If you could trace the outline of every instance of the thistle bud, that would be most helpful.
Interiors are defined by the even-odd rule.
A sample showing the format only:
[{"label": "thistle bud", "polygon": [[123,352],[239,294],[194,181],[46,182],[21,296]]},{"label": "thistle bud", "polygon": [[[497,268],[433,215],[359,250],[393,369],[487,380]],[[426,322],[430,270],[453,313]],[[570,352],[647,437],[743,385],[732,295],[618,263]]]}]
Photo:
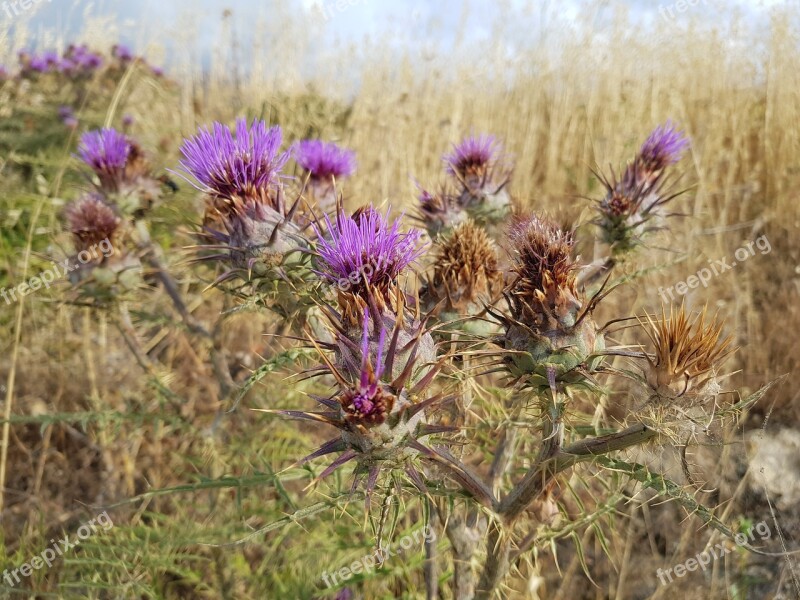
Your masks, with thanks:
[{"label": "thistle bud", "polygon": [[[400,345],[397,340],[397,328],[393,331],[385,329],[381,320],[372,319],[367,309],[361,322],[361,338],[352,355],[358,360],[355,367],[332,362],[320,348],[325,368],[316,372],[333,376],[337,383],[337,391],[329,398],[313,397],[329,410],[319,413],[296,411],[275,411],[292,417],[317,420],[337,428],[341,434],[299,462],[301,464],[315,457],[339,451],[344,451],[319,478],[324,477],[349,460],[357,459],[360,467],[370,472],[370,487],[374,486],[381,464],[392,468],[401,465],[417,453],[418,440],[441,429],[428,429],[426,412],[444,400],[441,394],[431,395],[428,389],[444,361],[427,365],[422,362],[422,353],[413,351],[406,355],[406,362],[396,365],[401,360]],[[339,344],[352,346],[352,340],[338,333]],[[422,376],[413,379],[411,373],[423,371]],[[331,323],[332,328],[338,327],[338,323]]]},{"label": "thistle bud", "polygon": [[417,219],[422,222],[431,239],[435,239],[440,235],[445,235],[451,232],[453,228],[469,219],[469,215],[459,203],[457,198],[451,195],[444,189],[437,193],[432,193],[420,188],[418,211]]},{"label": "thistle bud", "polygon": [[663,207],[678,195],[668,190],[667,168],[678,162],[689,145],[689,141],[669,122],[653,131],[642,146],[634,161],[628,165],[620,180],[613,172],[610,178],[600,177],[607,192],[598,207],[599,216],[594,222],[601,229],[603,242],[609,245],[613,255],[622,255],[641,245],[644,234],[663,228],[666,216]]},{"label": "thistle bud", "polygon": [[513,253],[515,279],[507,290],[511,316],[498,315],[505,328],[502,344],[509,353],[506,360],[511,374],[520,378],[535,375],[545,378],[550,371],[561,377],[586,363],[593,353],[602,348],[603,342],[590,315],[596,298],[587,301],[577,285],[577,271],[579,266],[572,256],[575,243],[572,233],[564,231],[550,221],[534,216],[519,220],[512,228],[510,234]]},{"label": "thistle bud", "polygon": [[511,198],[506,188],[511,176],[511,170],[505,163],[501,146],[494,135],[470,136],[454,146],[452,152],[443,157],[447,173],[458,180],[462,188],[457,202],[481,225],[501,223],[511,212],[512,206]]}]

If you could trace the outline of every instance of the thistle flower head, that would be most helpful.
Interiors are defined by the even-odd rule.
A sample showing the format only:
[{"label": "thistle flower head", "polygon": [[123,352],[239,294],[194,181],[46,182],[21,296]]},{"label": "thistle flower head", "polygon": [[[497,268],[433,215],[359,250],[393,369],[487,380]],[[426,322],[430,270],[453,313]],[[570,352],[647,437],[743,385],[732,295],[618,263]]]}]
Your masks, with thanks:
[{"label": "thistle flower head", "polygon": [[465,315],[474,315],[483,311],[483,303],[488,303],[498,296],[503,287],[503,275],[499,268],[495,246],[484,229],[469,220],[454,227],[451,234],[436,245],[435,267],[433,276],[423,294],[424,299],[430,304],[439,305],[444,312]]},{"label": "thistle flower head", "polygon": [[639,158],[647,168],[656,171],[678,162],[690,145],[689,141],[673,122],[668,120],[665,124],[658,126],[649,136],[640,149]]},{"label": "thistle flower head", "polygon": [[515,289],[518,294],[536,296],[545,292],[550,287],[574,290],[575,286],[577,266],[572,256],[575,244],[574,235],[570,232],[564,231],[553,222],[535,215],[517,220],[510,229],[509,235],[514,254],[514,270],[518,278]]},{"label": "thistle flower head", "polygon": [[308,139],[296,143],[293,148],[295,159],[299,166],[308,172],[312,180],[329,182],[333,179],[339,180],[351,176],[356,169],[355,153],[332,142],[326,142],[314,139]]},{"label": "thistle flower head", "polygon": [[361,312],[370,301],[392,304],[397,281],[400,274],[413,263],[424,251],[420,244],[421,231],[413,229],[407,233],[400,233],[400,218],[389,224],[389,208],[383,216],[371,206],[351,217],[339,212],[333,222],[325,215],[326,234],[314,225],[318,239],[317,252],[319,259],[319,275],[338,287],[340,304],[345,312],[352,317],[354,311]]},{"label": "thistle flower head", "polygon": [[609,178],[599,176],[606,190],[605,196],[598,204],[598,217],[594,222],[602,231],[603,241],[611,246],[612,253],[616,255],[627,253],[642,243],[644,234],[663,228],[665,219],[663,207],[678,195],[668,191],[666,168],[678,162],[690,143],[672,122],[668,122],[654,130],[642,146],[639,153],[627,167],[619,180],[613,172]]},{"label": "thistle flower head", "polygon": [[479,136],[472,135],[453,147],[453,151],[443,157],[447,173],[456,178],[462,188],[457,198],[457,204],[481,225],[494,226],[504,221],[511,211],[511,197],[506,188],[511,176],[511,167],[505,163],[501,145],[493,135],[484,134]]},{"label": "thistle flower head", "polygon": [[126,46],[121,44],[115,44],[112,48],[112,55],[124,63],[132,61],[134,58],[134,56],[130,49]]},{"label": "thistle flower head", "polygon": [[502,149],[495,136],[487,134],[482,134],[478,136],[473,135],[454,145],[451,153],[445,155],[443,159],[446,164],[446,170],[449,174],[464,180],[474,177],[480,180],[485,178],[488,171],[497,158]]},{"label": "thistle flower head", "polygon": [[69,61],[72,66],[71,70],[78,70],[85,74],[89,74],[102,66],[104,59],[100,54],[93,52],[84,44],[80,45],[70,45],[64,55],[64,59]]},{"label": "thistle flower head", "polygon": [[446,358],[436,360],[435,352],[431,358],[425,348],[434,346],[429,332],[420,328],[410,340],[403,338],[403,328],[398,321],[390,328],[386,327],[386,319],[366,308],[359,318],[359,340],[354,340],[342,333],[342,326],[337,315],[326,311],[336,342],[324,346],[336,348],[336,359],[330,358],[320,343],[312,340],[322,359],[325,368],[313,370],[318,374],[332,377],[336,382],[337,390],[329,397],[311,396],[326,409],[322,412],[290,411],[273,411],[293,418],[308,419],[325,423],[337,429],[340,434],[297,463],[302,464],[314,458],[336,452],[342,452],[318,478],[322,479],[350,460],[358,460],[356,484],[362,473],[369,472],[367,488],[368,495],[376,483],[380,469],[401,467],[413,470],[411,460],[419,452],[432,452],[419,443],[423,437],[450,429],[428,426],[426,412],[451,398],[441,393],[433,394],[428,389],[442,367]]},{"label": "thistle flower head", "polygon": [[270,204],[270,195],[279,182],[280,171],[288,158],[288,153],[278,153],[283,139],[280,127],[268,128],[264,121],[256,120],[249,127],[245,119],[237,119],[235,131],[220,123],[214,123],[211,129],[201,128],[195,136],[184,141],[181,150],[182,158],[180,165],[186,173],[192,176],[214,196],[227,200],[240,199],[252,202]]},{"label": "thistle flower head", "polygon": [[103,129],[86,132],[81,137],[78,152],[80,158],[95,171],[104,187],[116,188],[122,179],[131,149],[131,145],[127,137],[122,133],[112,128]]},{"label": "thistle flower head", "polygon": [[545,388],[553,374],[560,378],[576,372],[604,343],[589,315],[601,297],[600,292],[587,302],[577,284],[578,262],[571,256],[575,243],[573,235],[548,220],[534,216],[519,219],[512,227],[509,236],[512,243],[514,280],[507,288],[506,294],[510,307],[510,315],[495,314],[506,330],[500,342],[508,354],[506,358],[507,366],[512,376],[545,383]]},{"label": "thistle flower head", "polygon": [[75,240],[77,251],[88,249],[105,240],[112,240],[121,224],[120,220],[111,207],[106,204],[101,196],[97,194],[87,194],[67,206],[65,213],[67,225]]},{"label": "thistle flower head", "polygon": [[657,397],[697,402],[709,398],[707,394],[721,364],[733,351],[731,338],[722,336],[723,323],[715,318],[708,325],[706,310],[693,318],[689,317],[682,306],[676,311],[671,306],[668,318],[662,306],[662,317],[655,321],[648,315],[644,328],[655,349],[653,356],[648,355],[644,374],[647,384]]}]

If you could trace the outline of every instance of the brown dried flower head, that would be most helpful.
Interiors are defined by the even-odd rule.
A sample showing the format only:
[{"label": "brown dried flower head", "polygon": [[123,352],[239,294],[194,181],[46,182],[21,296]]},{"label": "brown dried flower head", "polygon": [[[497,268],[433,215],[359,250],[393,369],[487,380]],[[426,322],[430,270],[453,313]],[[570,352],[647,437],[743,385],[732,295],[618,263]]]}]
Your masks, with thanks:
[{"label": "brown dried flower head", "polygon": [[502,274],[498,266],[498,260],[495,246],[484,229],[469,220],[455,227],[451,235],[437,246],[434,275],[426,290],[431,299],[438,303],[444,301],[443,310],[448,311],[455,311],[468,314],[482,308],[482,303],[489,302],[500,294],[504,283]]},{"label": "brown dried flower head", "polygon": [[65,215],[69,229],[75,240],[76,250],[80,251],[88,249],[107,239],[113,244],[115,235],[120,227],[121,220],[99,194],[87,194],[66,207]]},{"label": "brown dried flower head", "polygon": [[563,230],[551,221],[534,215],[519,220],[511,227],[510,237],[515,255],[513,269],[517,277],[511,288],[511,297],[515,311],[515,317],[523,320],[527,323],[548,327],[569,326],[573,324],[582,304],[582,298],[577,289],[577,265],[572,256],[575,241],[572,233]]},{"label": "brown dried flower head", "polygon": [[722,337],[723,323],[715,318],[707,325],[707,309],[691,319],[682,306],[675,311],[671,306],[668,318],[662,306],[662,317],[655,322],[648,314],[644,328],[655,349],[655,355],[648,356],[644,374],[647,384],[659,398],[682,399],[701,401],[714,391],[718,370],[722,363],[735,350],[731,347],[732,337]]}]

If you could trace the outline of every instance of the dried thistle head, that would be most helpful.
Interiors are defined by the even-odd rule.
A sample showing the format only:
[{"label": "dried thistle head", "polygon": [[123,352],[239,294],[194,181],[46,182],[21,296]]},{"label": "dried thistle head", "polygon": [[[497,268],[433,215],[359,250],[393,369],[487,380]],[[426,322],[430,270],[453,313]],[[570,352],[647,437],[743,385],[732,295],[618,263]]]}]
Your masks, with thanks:
[{"label": "dried thistle head", "polygon": [[577,274],[578,266],[573,256],[575,241],[572,232],[565,231],[548,219],[532,215],[526,218],[520,218],[512,225],[509,236],[513,251],[513,269],[516,279],[510,291],[516,316],[532,325],[551,327],[557,323],[563,326],[573,325],[583,301],[577,289]]},{"label": "dried thistle head", "polygon": [[434,272],[422,295],[423,302],[432,308],[436,306],[440,313],[453,316],[474,316],[484,311],[484,306],[499,297],[504,285],[503,275],[499,268],[496,248],[494,243],[483,228],[468,220],[454,228],[451,234],[440,240],[435,247]]},{"label": "dried thistle head", "polygon": [[572,255],[575,243],[572,233],[562,229],[549,220],[534,215],[519,219],[512,227],[509,235],[512,246],[514,279],[505,290],[510,308],[510,316],[494,312],[506,330],[499,343],[506,349],[505,357],[506,365],[513,377],[526,378],[547,385],[547,378],[553,375],[561,377],[585,365],[593,354],[603,346],[603,341],[590,315],[601,296],[600,292],[588,300],[578,288],[577,277],[578,264]]},{"label": "dried thistle head", "polygon": [[68,205],[65,210],[65,216],[68,228],[74,238],[77,251],[87,250],[107,240],[113,245],[122,221],[99,194],[89,193]]},{"label": "dried thistle head", "polygon": [[98,193],[89,193],[68,205],[64,214],[67,226],[74,239],[76,253],[70,260],[73,268],[69,271],[70,282],[75,286],[74,290],[83,302],[99,303],[104,304],[112,301],[124,293],[134,289],[141,284],[141,262],[134,252],[128,252],[125,246],[125,227],[123,221]]},{"label": "dried thistle head", "polygon": [[654,355],[646,355],[647,362],[643,375],[651,395],[658,399],[678,401],[685,405],[698,404],[718,391],[716,380],[721,364],[735,350],[731,348],[732,337],[722,337],[723,323],[715,318],[707,324],[707,308],[693,318],[687,315],[683,304],[677,311],[671,306],[668,318],[663,307],[660,319],[654,320],[648,315],[647,322],[642,324],[654,348]]}]

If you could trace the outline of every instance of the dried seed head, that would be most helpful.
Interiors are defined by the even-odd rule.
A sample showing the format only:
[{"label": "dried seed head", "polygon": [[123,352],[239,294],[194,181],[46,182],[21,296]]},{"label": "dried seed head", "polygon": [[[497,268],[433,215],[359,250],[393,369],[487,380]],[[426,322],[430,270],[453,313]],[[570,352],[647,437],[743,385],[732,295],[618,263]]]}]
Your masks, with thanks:
[{"label": "dried seed head", "polygon": [[713,384],[723,361],[734,351],[731,347],[732,338],[722,336],[723,323],[714,318],[708,325],[706,309],[693,319],[688,317],[682,305],[677,311],[670,307],[669,317],[662,311],[661,319],[654,321],[648,314],[647,321],[643,326],[655,349],[654,356],[647,356],[647,365],[644,371],[646,383],[657,398],[676,400],[680,399],[687,404],[701,402],[708,397],[707,392],[715,388]]},{"label": "dried seed head", "polygon": [[499,269],[496,248],[484,229],[478,226],[472,221],[467,221],[453,228],[452,233],[436,245],[435,267],[433,276],[423,295],[428,304],[440,305],[445,312],[455,312],[464,315],[476,314],[483,310],[484,305],[499,296],[504,284],[503,276]]},{"label": "dried seed head", "polygon": [[121,224],[121,220],[99,194],[88,194],[68,205],[65,211],[65,215],[68,227],[75,240],[76,250],[80,251],[89,249],[107,239],[113,245],[116,234]]},{"label": "dried seed head", "polygon": [[582,304],[582,300],[577,289],[577,265],[572,255],[575,244],[573,233],[563,230],[551,221],[533,215],[519,220],[512,226],[509,237],[513,250],[513,269],[516,275],[516,280],[511,289],[511,297],[518,317],[532,324],[543,324],[554,319],[562,326],[572,325]]},{"label": "dried seed head", "polygon": [[560,378],[587,363],[592,354],[603,347],[603,341],[590,315],[600,295],[586,301],[577,287],[577,264],[571,255],[575,244],[572,234],[563,230],[551,222],[534,215],[517,221],[511,228],[510,237],[513,253],[515,279],[506,290],[511,316],[497,315],[506,329],[501,343],[508,352],[505,363],[513,376],[524,379],[536,374],[546,387],[550,372]]}]

